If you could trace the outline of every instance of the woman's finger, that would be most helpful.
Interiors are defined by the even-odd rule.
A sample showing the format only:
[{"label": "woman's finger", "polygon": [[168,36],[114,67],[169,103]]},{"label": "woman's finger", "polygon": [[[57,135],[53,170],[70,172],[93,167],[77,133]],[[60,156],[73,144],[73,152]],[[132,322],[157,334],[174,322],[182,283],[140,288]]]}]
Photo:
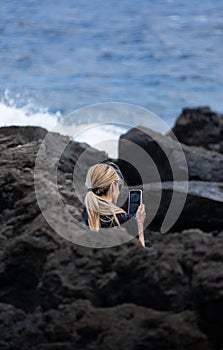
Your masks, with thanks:
[{"label": "woman's finger", "polygon": [[145,211],[145,205],[143,204],[141,204],[141,211]]}]

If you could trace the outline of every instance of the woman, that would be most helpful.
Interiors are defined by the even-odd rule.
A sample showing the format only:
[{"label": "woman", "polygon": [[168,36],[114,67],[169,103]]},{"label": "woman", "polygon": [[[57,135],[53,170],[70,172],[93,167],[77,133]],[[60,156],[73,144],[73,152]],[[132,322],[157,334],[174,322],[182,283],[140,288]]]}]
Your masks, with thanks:
[{"label": "woman", "polygon": [[[120,170],[116,164],[112,163],[99,163],[89,168],[86,178],[87,193],[85,197],[85,205],[86,209],[84,212],[84,218],[86,223],[92,231],[99,231],[100,227],[110,227],[119,226],[125,222],[132,218],[132,216],[116,205],[118,197],[124,181]],[[137,226],[139,239],[142,245],[145,246],[143,227],[144,221],[146,216],[144,203],[138,207],[136,214]]]}]

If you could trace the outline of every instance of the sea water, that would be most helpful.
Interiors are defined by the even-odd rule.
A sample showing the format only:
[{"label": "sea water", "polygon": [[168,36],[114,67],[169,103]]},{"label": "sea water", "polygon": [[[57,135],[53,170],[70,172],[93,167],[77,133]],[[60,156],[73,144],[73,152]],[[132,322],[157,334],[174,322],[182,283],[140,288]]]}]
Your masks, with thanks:
[{"label": "sea water", "polygon": [[[71,0],[44,1],[30,0],[6,0],[1,3],[0,36],[0,125],[37,125],[45,127],[49,130],[53,128],[74,110],[93,104],[108,102],[121,102],[141,106],[155,113],[171,127],[183,108],[208,105],[215,111],[223,112],[222,86],[223,74],[223,0],[186,1],[180,0],[124,0],[120,1],[114,0],[103,1]],[[107,128],[97,137],[117,135],[124,129]],[[71,122],[84,126],[88,121],[78,117]],[[85,135],[85,142],[95,143],[95,136]],[[145,118],[143,125],[150,127],[149,121]],[[124,119],[120,116],[120,122],[125,123]]]}]

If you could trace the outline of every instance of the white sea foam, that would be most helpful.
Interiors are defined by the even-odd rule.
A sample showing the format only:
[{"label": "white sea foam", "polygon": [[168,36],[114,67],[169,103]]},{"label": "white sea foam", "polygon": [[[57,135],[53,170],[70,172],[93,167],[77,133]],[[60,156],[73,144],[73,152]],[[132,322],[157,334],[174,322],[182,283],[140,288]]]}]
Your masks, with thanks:
[{"label": "white sea foam", "polygon": [[40,126],[46,128],[47,130],[51,129],[56,126],[60,113],[52,114],[47,111],[48,110],[40,110],[36,112],[31,113],[28,109],[27,106],[20,108],[17,107],[12,105],[7,105],[2,102],[0,102],[0,126],[23,125],[31,125]]},{"label": "white sea foam", "polygon": [[36,108],[33,108],[35,111],[31,112],[31,107],[27,105],[21,108],[19,108],[12,104],[8,105],[3,102],[0,102],[0,126],[10,126],[14,125],[25,126],[30,125],[43,127],[50,131],[56,131],[64,135],[68,135],[76,141],[86,143],[97,149],[102,150],[108,153],[110,157],[117,157],[118,142],[119,136],[126,131],[124,128],[117,125],[87,124],[83,123],[78,125],[73,124],[68,126],[62,123],[61,115],[60,111],[54,114],[44,109],[40,109],[36,111]]},{"label": "white sea foam", "polygon": [[87,139],[90,145],[99,150],[104,151],[112,158],[118,158],[118,143],[120,135],[127,131],[128,128],[121,127],[117,124],[97,124],[95,125],[83,125],[79,127],[81,131],[74,136],[74,140],[81,142],[86,142]]},{"label": "white sea foam", "polygon": [[33,102],[29,100],[26,104],[22,104],[21,96],[16,96],[17,100],[10,97],[10,93],[6,91],[4,97],[0,102],[0,126],[25,125],[41,126],[45,128],[49,131],[53,131],[65,135],[69,136],[76,141],[86,143],[99,150],[104,151],[112,158],[118,157],[118,144],[120,135],[126,132],[132,127],[139,125],[144,125],[153,130],[163,133],[169,132],[169,128],[165,122],[152,112],[138,106],[124,103],[106,103],[91,105],[77,110],[66,116],[62,116],[60,112],[52,113],[46,109],[35,106]]}]

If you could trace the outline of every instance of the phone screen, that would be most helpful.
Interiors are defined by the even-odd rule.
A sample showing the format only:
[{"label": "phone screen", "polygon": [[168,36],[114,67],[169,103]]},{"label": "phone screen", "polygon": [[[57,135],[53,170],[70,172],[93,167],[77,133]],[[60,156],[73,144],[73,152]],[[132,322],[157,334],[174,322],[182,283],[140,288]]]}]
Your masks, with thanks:
[{"label": "phone screen", "polygon": [[131,190],[129,193],[129,199],[128,212],[131,214],[135,214],[139,206],[142,202],[142,191],[140,190]]}]

